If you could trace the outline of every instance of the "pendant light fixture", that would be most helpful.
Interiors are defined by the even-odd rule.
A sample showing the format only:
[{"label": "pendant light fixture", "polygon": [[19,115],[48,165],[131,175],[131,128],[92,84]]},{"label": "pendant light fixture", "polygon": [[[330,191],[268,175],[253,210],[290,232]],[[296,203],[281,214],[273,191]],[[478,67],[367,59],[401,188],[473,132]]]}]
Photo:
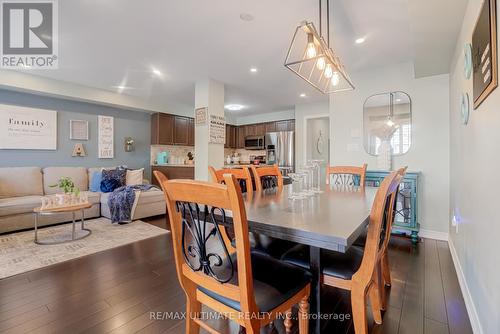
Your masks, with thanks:
[{"label": "pendant light fixture", "polygon": [[326,40],[322,34],[322,4],[323,0],[319,0],[319,26],[320,30],[319,34],[312,22],[303,21],[296,29],[285,60],[285,66],[304,80],[320,91],[325,94],[342,91],[353,90],[354,86],[339,58],[330,47],[329,33],[330,19],[329,0],[326,0],[327,19],[326,26]]}]

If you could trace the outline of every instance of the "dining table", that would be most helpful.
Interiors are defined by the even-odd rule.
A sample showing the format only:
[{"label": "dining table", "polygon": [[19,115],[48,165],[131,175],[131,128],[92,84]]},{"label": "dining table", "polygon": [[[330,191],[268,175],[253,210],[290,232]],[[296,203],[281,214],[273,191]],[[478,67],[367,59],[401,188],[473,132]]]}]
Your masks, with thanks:
[{"label": "dining table", "polygon": [[285,185],[281,190],[274,188],[265,190],[261,192],[254,192],[252,196],[244,195],[244,199],[249,230],[253,232],[306,245],[310,247],[310,256],[309,263],[312,276],[310,304],[311,333],[321,333],[321,276],[322,272],[321,257],[321,251],[326,250],[344,253],[364,231],[368,225],[370,212],[378,188],[372,187],[365,187],[330,185],[323,185],[317,193],[301,199],[291,199],[292,185]]}]

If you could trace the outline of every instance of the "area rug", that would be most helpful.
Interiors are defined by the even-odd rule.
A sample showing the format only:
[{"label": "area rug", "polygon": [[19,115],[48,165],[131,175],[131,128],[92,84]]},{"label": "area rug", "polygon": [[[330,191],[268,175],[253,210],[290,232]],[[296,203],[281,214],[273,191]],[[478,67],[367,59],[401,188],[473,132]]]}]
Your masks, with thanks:
[{"label": "area rug", "polygon": [[[106,217],[85,221],[85,228],[92,230],[92,234],[86,238],[79,240],[57,245],[38,245],[34,243],[34,231],[21,232],[0,236],[0,279],[84,256],[96,253],[138,241],[169,233],[169,231],[141,221],[135,221],[129,224],[122,225],[112,224]],[[66,240],[71,238],[71,223],[52,227],[42,228],[38,230],[38,237],[40,241]],[[80,230],[81,225],[77,224],[76,232]]]}]

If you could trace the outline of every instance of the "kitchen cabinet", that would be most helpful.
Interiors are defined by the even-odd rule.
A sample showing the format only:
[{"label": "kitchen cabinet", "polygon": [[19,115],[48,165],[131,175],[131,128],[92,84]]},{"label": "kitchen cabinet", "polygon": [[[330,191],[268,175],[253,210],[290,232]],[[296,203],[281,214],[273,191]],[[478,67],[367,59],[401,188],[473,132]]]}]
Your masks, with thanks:
[{"label": "kitchen cabinet", "polygon": [[232,125],[226,124],[226,132],[225,143],[224,147],[227,148],[237,148],[237,140],[238,142],[237,135],[237,127]]},{"label": "kitchen cabinet", "polygon": [[276,132],[276,122],[267,122],[269,123],[265,123],[265,131],[266,133],[271,132]]},{"label": "kitchen cabinet", "polygon": [[260,136],[264,136],[266,132],[266,124],[264,123],[260,123],[255,125],[255,135]]},{"label": "kitchen cabinet", "polygon": [[193,118],[178,116],[162,113],[156,113],[151,116],[151,145],[173,145],[194,146],[194,120]]},{"label": "kitchen cabinet", "polygon": [[174,116],[168,114],[160,113],[156,113],[151,116],[151,145],[170,145],[174,144]]},{"label": "kitchen cabinet", "polygon": [[[151,174],[152,176],[154,171],[159,171],[163,173],[168,179],[194,179],[194,166],[151,166]],[[155,177],[153,175],[152,179],[152,184],[159,186],[159,184]]]},{"label": "kitchen cabinet", "polygon": [[189,118],[188,131],[188,146],[194,146],[195,142],[195,123],[193,118]]},{"label": "kitchen cabinet", "polygon": [[241,149],[243,149],[245,146],[245,137],[246,135],[244,126],[239,126],[237,129],[237,143],[236,148]]},{"label": "kitchen cabinet", "polygon": [[175,116],[174,121],[174,144],[177,145],[183,145],[187,146],[188,144],[188,137],[189,120],[187,117],[183,117]]},{"label": "kitchen cabinet", "polygon": [[244,126],[245,130],[246,136],[255,136],[256,134],[256,125],[254,124],[250,124],[252,125],[246,125]]}]

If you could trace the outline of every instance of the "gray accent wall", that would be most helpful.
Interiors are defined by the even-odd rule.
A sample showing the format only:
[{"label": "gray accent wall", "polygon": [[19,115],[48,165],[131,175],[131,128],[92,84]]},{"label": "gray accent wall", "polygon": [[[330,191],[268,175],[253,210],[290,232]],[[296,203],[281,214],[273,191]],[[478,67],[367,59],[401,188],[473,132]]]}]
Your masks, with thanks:
[{"label": "gray accent wall", "polygon": [[[6,104],[53,110],[57,110],[58,126],[57,150],[0,150],[0,167],[23,166],[75,166],[92,167],[126,165],[131,168],[145,168],[145,177],[150,178],[150,114],[146,112],[131,111],[88,103],[61,99],[5,90],[0,89],[0,105]],[[98,115],[114,116],[114,159],[98,159],[97,120]],[[70,133],[69,126],[70,120],[85,120],[89,122],[89,141],[70,140]],[[72,157],[73,146],[77,143],[83,143],[87,154],[87,157]],[[132,137],[135,141],[135,152],[124,152],[124,137]]]}]

